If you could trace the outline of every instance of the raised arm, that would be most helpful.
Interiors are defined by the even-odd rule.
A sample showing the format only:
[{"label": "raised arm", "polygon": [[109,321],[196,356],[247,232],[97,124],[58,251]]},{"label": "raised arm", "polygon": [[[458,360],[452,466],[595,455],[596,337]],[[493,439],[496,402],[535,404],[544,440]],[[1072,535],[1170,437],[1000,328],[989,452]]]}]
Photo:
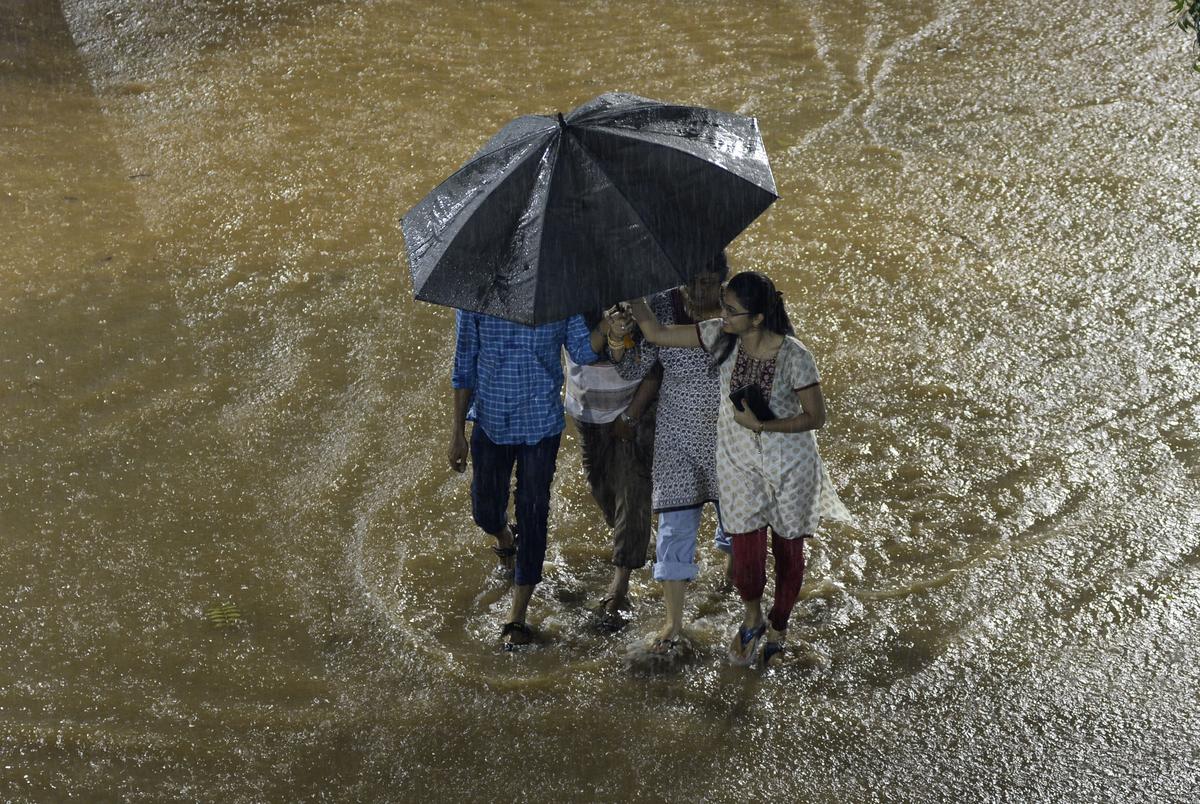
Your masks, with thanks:
[{"label": "raised arm", "polygon": [[593,330],[589,331],[582,315],[575,314],[568,319],[565,347],[572,360],[579,365],[589,365],[597,361],[598,357],[604,353],[604,347],[607,330],[607,323],[602,319],[600,324]]},{"label": "raised arm", "polygon": [[701,347],[698,330],[694,324],[684,325],[664,325],[659,322],[644,299],[640,299],[629,303],[630,311],[646,339],[653,344],[669,347],[696,348]]},{"label": "raised arm", "polygon": [[605,355],[605,349],[606,341],[609,331],[609,325],[608,320],[602,317],[600,321],[590,334],[590,344],[593,351],[596,355],[601,356]]}]

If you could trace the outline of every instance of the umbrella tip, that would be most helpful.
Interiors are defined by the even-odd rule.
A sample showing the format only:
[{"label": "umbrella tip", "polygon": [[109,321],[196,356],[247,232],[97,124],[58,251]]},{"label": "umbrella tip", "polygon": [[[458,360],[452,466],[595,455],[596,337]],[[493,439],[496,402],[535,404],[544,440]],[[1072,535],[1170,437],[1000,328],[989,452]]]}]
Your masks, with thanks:
[{"label": "umbrella tip", "polygon": [[565,129],[567,126],[566,122],[561,112],[557,112],[557,119],[560,129]]}]

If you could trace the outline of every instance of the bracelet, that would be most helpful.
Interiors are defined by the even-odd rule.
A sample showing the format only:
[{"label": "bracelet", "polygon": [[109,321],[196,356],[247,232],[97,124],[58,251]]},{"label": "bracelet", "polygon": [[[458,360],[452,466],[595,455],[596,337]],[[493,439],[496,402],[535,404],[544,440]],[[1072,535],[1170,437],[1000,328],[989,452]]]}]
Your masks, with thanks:
[{"label": "bracelet", "polygon": [[636,425],[640,418],[631,416],[626,412],[624,411],[619,414],[619,418],[628,425]]}]

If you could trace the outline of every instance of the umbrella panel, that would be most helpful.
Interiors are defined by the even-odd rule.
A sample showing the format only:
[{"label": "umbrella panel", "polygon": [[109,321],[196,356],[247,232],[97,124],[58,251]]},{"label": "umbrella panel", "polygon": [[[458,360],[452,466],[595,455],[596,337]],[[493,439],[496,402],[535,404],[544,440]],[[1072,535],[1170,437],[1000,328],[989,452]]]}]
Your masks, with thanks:
[{"label": "umbrella panel", "polygon": [[[666,146],[715,164],[752,182],[776,197],[776,188],[755,119],[705,108],[664,104],[635,96],[615,94],[601,96],[594,101],[579,108],[567,118],[575,129],[602,132]],[[611,98],[619,98],[620,103],[610,102]]]},{"label": "umbrella panel", "polygon": [[700,270],[776,199],[775,194],[711,162],[674,148],[587,127],[570,130],[603,169],[606,176],[636,213],[645,228],[653,233],[659,248],[673,265],[682,282]]},{"label": "umbrella panel", "polygon": [[599,310],[618,302],[679,284],[683,278],[669,254],[664,252],[633,206],[591,156],[572,136],[561,137],[561,150],[552,179],[544,215],[545,223],[540,251],[536,319],[554,320],[574,313]]},{"label": "umbrella panel", "polygon": [[418,299],[517,320],[531,321],[537,281],[537,258],[543,222],[541,216],[550,176],[553,152],[557,150],[553,141],[549,150],[543,142],[530,145],[520,160],[503,166],[504,176],[489,178],[487,192],[477,194],[471,206],[459,206],[455,214],[439,220],[445,227],[432,238],[441,252],[415,250],[417,255],[411,262],[422,265],[414,280]]}]

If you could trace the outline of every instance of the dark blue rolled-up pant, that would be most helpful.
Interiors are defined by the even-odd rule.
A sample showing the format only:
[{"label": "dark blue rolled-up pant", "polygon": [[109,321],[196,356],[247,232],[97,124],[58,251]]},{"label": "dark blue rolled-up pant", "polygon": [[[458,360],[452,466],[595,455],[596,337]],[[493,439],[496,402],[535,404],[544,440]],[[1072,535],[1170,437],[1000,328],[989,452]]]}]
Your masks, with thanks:
[{"label": "dark blue rolled-up pant", "polygon": [[520,585],[533,585],[540,582],[546,549],[550,497],[561,433],[549,436],[534,444],[495,444],[477,423],[472,430],[471,451],[473,468],[472,493],[472,510],[474,521],[482,530],[493,535],[500,532],[505,524],[513,467],[516,466],[516,517],[519,535],[515,569],[515,584]]}]

